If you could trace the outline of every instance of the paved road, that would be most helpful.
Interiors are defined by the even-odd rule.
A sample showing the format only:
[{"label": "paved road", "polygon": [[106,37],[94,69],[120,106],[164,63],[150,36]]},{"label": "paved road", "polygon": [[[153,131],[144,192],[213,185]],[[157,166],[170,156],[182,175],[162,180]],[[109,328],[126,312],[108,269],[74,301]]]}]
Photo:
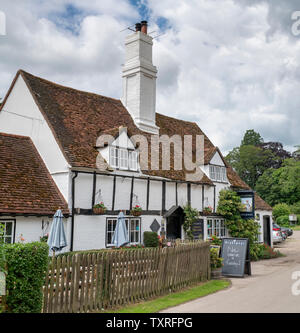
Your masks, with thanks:
[{"label": "paved road", "polygon": [[294,280],[292,280],[292,273],[296,271],[300,271],[300,231],[295,231],[293,235],[284,242],[275,247],[287,256],[269,260],[264,260],[252,263],[252,276],[243,278],[231,278],[232,284],[230,288],[202,298],[162,311],[166,313],[261,313],[296,312],[300,313],[300,296],[294,296],[291,290]]}]

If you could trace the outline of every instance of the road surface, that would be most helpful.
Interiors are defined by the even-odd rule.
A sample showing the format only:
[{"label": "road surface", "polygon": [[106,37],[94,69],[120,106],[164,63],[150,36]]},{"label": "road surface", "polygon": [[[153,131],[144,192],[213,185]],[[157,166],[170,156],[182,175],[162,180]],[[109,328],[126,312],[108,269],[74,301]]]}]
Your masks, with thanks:
[{"label": "road surface", "polygon": [[[258,262],[252,262],[251,266],[252,270],[252,276],[243,278],[231,278],[232,286],[227,289],[193,301],[171,308],[161,311],[163,313],[276,313],[285,312],[289,313],[293,312],[300,313],[300,295],[293,295],[292,290],[292,285],[297,281],[292,279],[293,272],[300,271],[300,231],[294,231],[294,234],[275,248],[287,256],[274,259],[266,260],[262,260]],[[300,291],[300,282],[295,289]],[[298,279],[300,281],[300,272]]]}]

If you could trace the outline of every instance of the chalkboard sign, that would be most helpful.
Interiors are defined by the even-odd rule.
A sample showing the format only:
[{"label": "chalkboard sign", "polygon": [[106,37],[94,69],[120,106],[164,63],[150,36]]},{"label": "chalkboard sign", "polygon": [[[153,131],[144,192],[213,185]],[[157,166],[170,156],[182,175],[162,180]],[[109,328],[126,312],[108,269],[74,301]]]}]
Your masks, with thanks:
[{"label": "chalkboard sign", "polygon": [[244,277],[245,273],[251,276],[250,255],[249,246],[249,242],[247,238],[222,238],[221,256],[223,259],[222,275],[226,276],[240,277]]},{"label": "chalkboard sign", "polygon": [[192,226],[192,232],[195,240],[196,239],[203,239],[203,227],[204,221],[203,219],[199,219],[195,221]]}]

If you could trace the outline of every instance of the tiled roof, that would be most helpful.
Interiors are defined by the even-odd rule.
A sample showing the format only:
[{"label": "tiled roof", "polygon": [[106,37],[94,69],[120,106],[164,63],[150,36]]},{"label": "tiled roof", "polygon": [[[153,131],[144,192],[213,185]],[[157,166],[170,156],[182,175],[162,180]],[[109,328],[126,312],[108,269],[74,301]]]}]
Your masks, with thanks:
[{"label": "tiled roof", "polygon": [[0,213],[24,214],[45,215],[52,215],[60,206],[64,214],[69,214],[66,202],[57,187],[37,151],[30,138],[14,135],[0,133]]},{"label": "tiled roof", "polygon": [[[110,134],[115,135],[119,127],[126,127],[130,134],[141,134],[146,136],[150,142],[151,135],[140,131],[136,126],[132,118],[120,100],[115,99],[62,86],[35,76],[23,71],[19,71],[17,75],[21,74],[53,133],[68,163],[73,167],[95,168],[96,159],[98,152],[95,148],[97,139],[102,134]],[[203,134],[197,124],[157,114],[156,117],[156,122],[160,129],[160,134],[176,135],[193,134]],[[143,173],[153,176],[157,176],[179,180],[185,180],[185,171],[172,169],[172,155],[171,157],[171,170],[153,170],[143,171]],[[209,139],[205,135],[205,149],[209,151],[213,146]],[[212,184],[209,178],[205,176],[199,183]]]},{"label": "tiled roof", "polygon": [[[15,79],[4,101],[4,103],[11,90],[18,75],[22,75],[27,85],[53,133],[68,163],[73,167],[95,168],[96,159],[98,152],[95,148],[97,138],[102,134],[107,134],[116,135],[120,126],[126,127],[130,135],[139,134],[145,135],[150,142],[150,135],[140,131],[135,125],[130,115],[120,100],[115,99],[62,86],[35,76],[24,71],[20,70],[17,74]],[[160,129],[160,135],[166,134],[170,137],[174,135],[204,135],[204,152],[205,150],[204,162],[208,164],[214,154],[218,150],[201,130],[196,123],[177,119],[156,113],[156,124]],[[151,170],[149,157],[149,170],[143,173],[153,176],[157,176],[179,180],[185,180],[185,170],[173,170],[174,155],[171,149],[171,170]],[[228,178],[233,186],[245,185],[233,170],[228,165]],[[212,184],[211,180],[205,175],[199,183]],[[195,143],[193,139],[193,153],[195,153]]]},{"label": "tiled roof", "polygon": [[273,210],[271,206],[267,203],[255,192],[255,209],[258,210],[262,210],[271,211]]}]

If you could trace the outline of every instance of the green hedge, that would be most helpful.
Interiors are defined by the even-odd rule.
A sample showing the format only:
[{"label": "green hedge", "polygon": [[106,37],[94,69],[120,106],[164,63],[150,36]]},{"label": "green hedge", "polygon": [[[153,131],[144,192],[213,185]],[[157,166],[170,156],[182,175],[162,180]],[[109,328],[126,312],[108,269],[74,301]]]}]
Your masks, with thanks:
[{"label": "green hedge", "polygon": [[7,267],[7,277],[6,281],[7,287],[6,308],[6,312],[17,313],[40,313],[42,309],[43,299],[42,287],[44,283],[45,273],[48,268],[49,256],[49,249],[47,243],[36,242],[32,243],[24,244],[19,243],[15,244],[4,244],[4,250]]},{"label": "green hedge", "polygon": [[145,231],[143,235],[144,235],[144,243],[145,247],[157,247],[159,246],[159,242],[158,235],[156,232],[153,232]]}]

